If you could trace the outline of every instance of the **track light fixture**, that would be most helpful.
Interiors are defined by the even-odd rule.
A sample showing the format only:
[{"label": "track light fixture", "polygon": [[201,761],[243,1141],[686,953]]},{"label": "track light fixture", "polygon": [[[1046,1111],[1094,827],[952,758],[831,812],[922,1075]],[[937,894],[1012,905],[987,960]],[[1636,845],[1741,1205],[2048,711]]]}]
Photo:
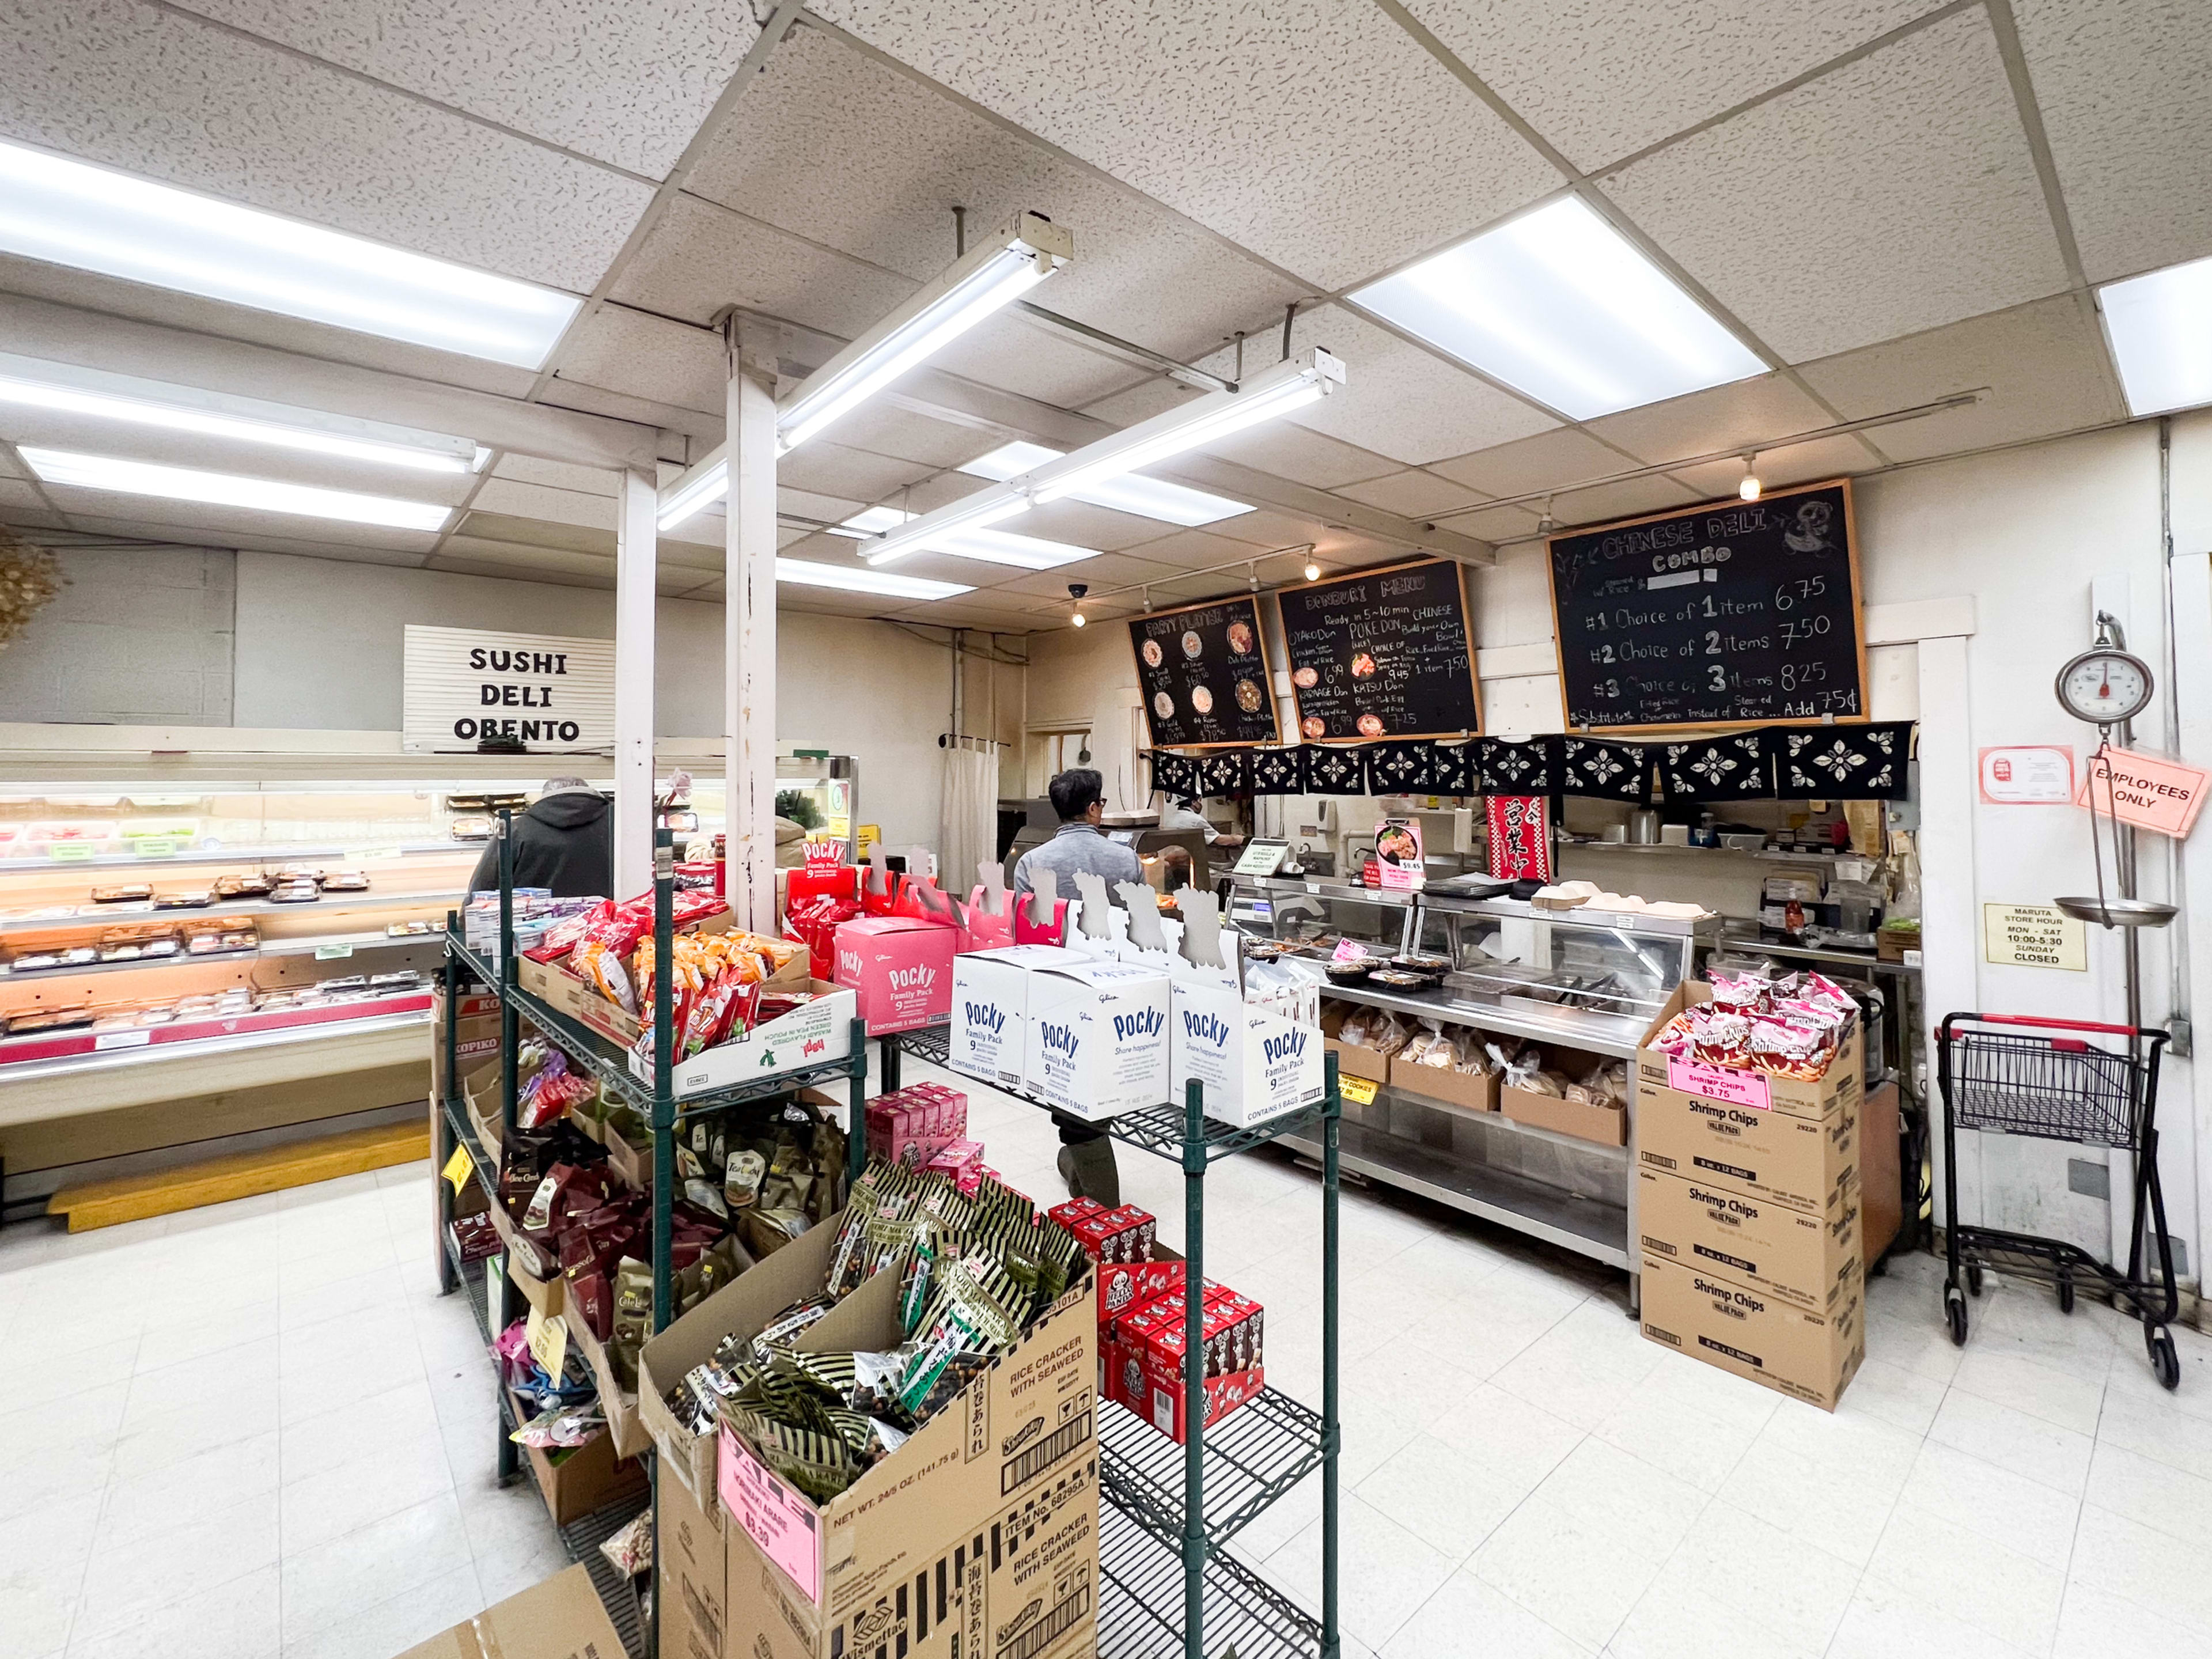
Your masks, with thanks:
[{"label": "track light fixture", "polygon": [[1070,583],[1068,588],[1073,605],[1071,625],[1078,629],[1086,626],[1086,619],[1082,610],[1082,602],[1088,591],[1087,583]]},{"label": "track light fixture", "polygon": [[1739,497],[1745,501],[1755,501],[1761,497],[1763,485],[1755,471],[1755,453],[1747,453],[1743,457],[1744,472],[1738,490]]}]

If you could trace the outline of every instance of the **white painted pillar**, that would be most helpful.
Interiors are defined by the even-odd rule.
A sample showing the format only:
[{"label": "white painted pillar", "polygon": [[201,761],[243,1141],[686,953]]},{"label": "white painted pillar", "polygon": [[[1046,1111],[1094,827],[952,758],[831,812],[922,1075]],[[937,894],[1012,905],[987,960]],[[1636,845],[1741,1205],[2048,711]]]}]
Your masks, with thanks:
[{"label": "white painted pillar", "polygon": [[732,366],[726,403],[728,465],[725,681],[726,700],[726,896],[739,926],[764,933],[775,932],[775,822],[776,708],[776,524],[775,374],[773,344],[741,318],[733,322]]},{"label": "white painted pillar", "polygon": [[[1923,637],[1918,643],[1920,819],[1918,845],[1923,890],[1923,980],[1936,1220],[1944,1226],[1942,1154],[1936,1076],[1936,1027],[1948,1012],[1978,1010],[1979,950],[1975,854],[1976,761],[1972,747],[1966,637]],[[1979,1182],[1961,1177],[1963,1193],[1977,1194]],[[1964,1206],[1969,1220],[1979,1218],[1971,1199]]]},{"label": "white painted pillar", "polygon": [[[2212,1024],[2203,1017],[2207,987],[2212,987],[2212,917],[2203,896],[2212,895],[2212,830],[2202,825],[2179,848],[2183,939],[2185,949],[2192,1055],[2186,1066],[2191,1086],[2190,1093],[2164,1095],[2160,1115],[2166,1137],[2186,1109],[2193,1133],[2193,1193],[2196,1213],[2190,1267],[2201,1285],[2207,1282],[2205,1264],[2212,1259],[2212,1215],[2207,1215],[2207,1198],[2212,1194],[2212,1062],[2203,1046],[2212,1038]],[[2176,673],[2172,690],[2182,758],[2201,767],[2212,754],[2212,553],[2178,552],[2170,567]],[[2174,1175],[2174,1165],[2162,1163],[2161,1175]]]},{"label": "white painted pillar", "polygon": [[650,889],[653,816],[657,553],[657,488],[652,475],[628,468],[617,474],[613,875],[614,897],[627,899]]}]

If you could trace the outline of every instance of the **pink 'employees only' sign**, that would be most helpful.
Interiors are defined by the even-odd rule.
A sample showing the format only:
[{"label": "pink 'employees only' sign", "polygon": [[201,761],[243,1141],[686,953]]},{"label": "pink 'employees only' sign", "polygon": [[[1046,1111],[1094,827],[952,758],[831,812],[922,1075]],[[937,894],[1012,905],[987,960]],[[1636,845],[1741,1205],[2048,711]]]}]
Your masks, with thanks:
[{"label": "pink 'employees only' sign", "polygon": [[2206,772],[2157,757],[2120,749],[2105,749],[2090,757],[2075,803],[2131,825],[2179,839],[2189,835],[2203,804],[2209,777]]}]

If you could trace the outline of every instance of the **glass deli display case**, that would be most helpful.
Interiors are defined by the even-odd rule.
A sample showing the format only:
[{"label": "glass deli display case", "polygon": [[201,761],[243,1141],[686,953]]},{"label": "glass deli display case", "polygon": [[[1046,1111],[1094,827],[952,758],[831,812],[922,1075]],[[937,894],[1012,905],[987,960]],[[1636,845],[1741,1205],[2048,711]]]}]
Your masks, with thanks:
[{"label": "glass deli display case", "polygon": [[1318,981],[1330,1046],[1337,1051],[1346,1093],[1340,1148],[1346,1168],[1635,1273],[1633,1118],[1626,1068],[1679,987],[1719,936],[1718,920],[1540,908],[1527,902],[1436,892],[1394,892],[1320,879],[1238,878],[1231,896],[1231,920],[1256,946]]}]

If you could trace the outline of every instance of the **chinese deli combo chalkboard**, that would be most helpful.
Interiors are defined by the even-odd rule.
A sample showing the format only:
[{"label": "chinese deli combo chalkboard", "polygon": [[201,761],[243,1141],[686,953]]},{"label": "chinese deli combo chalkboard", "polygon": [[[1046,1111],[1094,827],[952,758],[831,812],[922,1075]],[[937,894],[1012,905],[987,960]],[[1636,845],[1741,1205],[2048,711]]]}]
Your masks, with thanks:
[{"label": "chinese deli combo chalkboard", "polygon": [[1549,564],[1566,720],[1570,730],[1746,724],[1788,720],[1864,720],[1868,716],[1859,582],[1849,483],[1841,481],[1599,527],[1549,540]]},{"label": "chinese deli combo chalkboard", "polygon": [[1274,744],[1279,732],[1255,599],[1247,597],[1130,618],[1128,625],[1153,748],[1174,748]]},{"label": "chinese deli combo chalkboard", "polygon": [[1302,738],[1308,741],[1464,736],[1481,729],[1472,637],[1459,565],[1437,560],[1352,573],[1328,581],[1282,590],[1278,594]]}]

